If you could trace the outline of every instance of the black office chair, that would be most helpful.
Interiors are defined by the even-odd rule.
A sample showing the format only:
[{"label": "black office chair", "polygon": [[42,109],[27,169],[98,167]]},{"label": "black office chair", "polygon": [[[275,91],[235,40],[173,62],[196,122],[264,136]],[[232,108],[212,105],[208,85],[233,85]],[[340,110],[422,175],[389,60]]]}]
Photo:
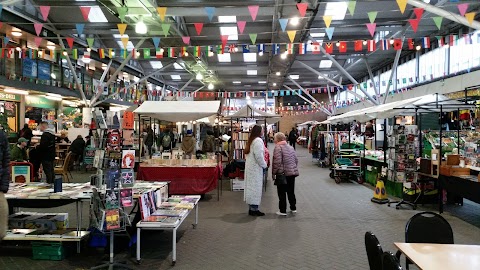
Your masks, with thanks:
[{"label": "black office chair", "polygon": [[383,251],[381,246],[377,238],[374,234],[370,232],[366,232],[365,235],[365,244],[370,270],[382,270],[382,261]]},{"label": "black office chair", "polygon": [[[453,232],[451,227],[447,220],[446,220],[441,216],[435,213],[431,212],[422,212],[415,215],[407,222],[405,230],[405,242],[410,243],[424,243],[447,244],[454,244]],[[409,270],[409,264],[413,264],[406,257],[406,269]],[[400,250],[397,254],[397,258],[400,258],[401,253]]]},{"label": "black office chair", "polygon": [[389,252],[384,252],[383,255],[383,270],[402,270],[402,268],[398,260],[393,253]]}]

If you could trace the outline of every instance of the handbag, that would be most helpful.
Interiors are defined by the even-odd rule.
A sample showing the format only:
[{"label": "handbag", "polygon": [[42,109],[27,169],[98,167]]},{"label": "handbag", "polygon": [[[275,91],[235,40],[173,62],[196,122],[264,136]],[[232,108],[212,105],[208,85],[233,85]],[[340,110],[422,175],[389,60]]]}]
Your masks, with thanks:
[{"label": "handbag", "polygon": [[[285,169],[283,168],[283,172],[281,173],[277,173],[275,174],[275,178],[274,185],[286,185],[287,183],[287,181],[285,173]],[[284,167],[283,158],[283,153],[282,148],[280,145],[282,161],[282,166]]]}]

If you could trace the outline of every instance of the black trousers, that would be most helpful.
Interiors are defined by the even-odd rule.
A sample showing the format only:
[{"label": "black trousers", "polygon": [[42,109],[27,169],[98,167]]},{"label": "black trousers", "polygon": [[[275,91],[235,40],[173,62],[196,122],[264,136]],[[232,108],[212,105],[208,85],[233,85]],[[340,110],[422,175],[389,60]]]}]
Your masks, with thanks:
[{"label": "black trousers", "polygon": [[46,176],[46,179],[47,183],[54,183],[55,176],[54,169],[54,161],[46,160],[42,160],[42,162],[43,170]]},{"label": "black trousers", "polygon": [[279,199],[279,208],[280,212],[285,213],[286,213],[287,203],[286,201],[288,196],[288,200],[290,205],[290,210],[296,210],[296,199],[294,191],[295,187],[295,176],[288,176],[286,177],[287,183],[286,185],[277,185],[277,191]]},{"label": "black trousers", "polygon": [[295,149],[296,149],[296,141],[289,141],[290,145]]}]

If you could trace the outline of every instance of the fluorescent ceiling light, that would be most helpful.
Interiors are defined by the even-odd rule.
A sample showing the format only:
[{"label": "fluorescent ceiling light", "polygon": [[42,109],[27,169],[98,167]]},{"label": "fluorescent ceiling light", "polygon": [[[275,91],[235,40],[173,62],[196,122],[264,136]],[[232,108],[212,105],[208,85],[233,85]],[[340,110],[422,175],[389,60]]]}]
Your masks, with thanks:
[{"label": "fluorescent ceiling light", "polygon": [[290,78],[294,80],[295,80],[299,79],[299,75],[289,75]]},{"label": "fluorescent ceiling light", "polygon": [[319,68],[330,68],[332,65],[333,64],[331,60],[321,60],[319,66]]},{"label": "fluorescent ceiling light", "polygon": [[91,8],[88,19],[89,19],[90,22],[108,22],[108,21],[103,12],[99,6],[91,6]]},{"label": "fluorescent ceiling light", "polygon": [[268,82],[264,81],[259,81],[259,84],[266,84]]},{"label": "fluorescent ceiling light", "polygon": [[56,97],[62,97],[62,95],[58,94],[51,93],[47,93],[46,95]]},{"label": "fluorescent ceiling light", "polygon": [[310,33],[310,34],[313,38],[324,37],[325,37],[325,33]]},{"label": "fluorescent ceiling light", "polygon": [[257,75],[257,70],[247,70],[247,75]]},{"label": "fluorescent ceiling light", "polygon": [[234,81],[231,83],[236,84],[241,84],[241,81]]},{"label": "fluorescent ceiling light", "polygon": [[172,80],[181,80],[181,76],[179,75],[171,75]]},{"label": "fluorescent ceiling light", "polygon": [[183,67],[179,64],[175,62],[173,65],[175,69],[180,70],[178,69],[183,69]]},{"label": "fluorescent ceiling light", "polygon": [[236,16],[218,16],[218,21],[221,23],[234,23],[238,22],[236,20]]},{"label": "fluorescent ceiling light", "polygon": [[244,62],[256,62],[257,60],[257,54],[255,53],[243,53]]},{"label": "fluorescent ceiling light", "polygon": [[62,97],[58,97],[54,96],[45,95],[45,98],[56,101],[61,101],[62,99]]},{"label": "fluorescent ceiling light", "polygon": [[129,38],[128,34],[121,35],[119,34],[113,34],[113,36],[115,39],[128,38]]},{"label": "fluorescent ceiling light", "polygon": [[328,74],[323,74],[323,76],[318,76],[318,79],[321,79],[328,78]]},{"label": "fluorescent ceiling light", "polygon": [[220,27],[220,31],[221,35],[228,35],[228,40],[238,40],[238,37],[237,26],[233,26],[235,27]]},{"label": "fluorescent ceiling light", "polygon": [[348,3],[346,2],[328,2],[326,5],[324,16],[332,16],[332,20],[343,20],[345,17],[348,5]]},{"label": "fluorescent ceiling light", "polygon": [[151,67],[155,69],[159,69],[163,67],[163,65],[161,61],[151,61],[149,62],[151,66]]},{"label": "fluorescent ceiling light", "polygon": [[231,62],[231,58],[230,53],[226,53],[222,54],[218,54],[218,62]]}]

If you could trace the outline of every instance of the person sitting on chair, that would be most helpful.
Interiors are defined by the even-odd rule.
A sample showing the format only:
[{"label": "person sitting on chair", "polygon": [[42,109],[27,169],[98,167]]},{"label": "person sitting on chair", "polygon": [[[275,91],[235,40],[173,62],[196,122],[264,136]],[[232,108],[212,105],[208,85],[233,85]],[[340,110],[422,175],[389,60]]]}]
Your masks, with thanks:
[{"label": "person sitting on chair", "polygon": [[78,135],[77,137],[72,143],[69,148],[69,150],[75,157],[75,161],[81,161],[86,145],[85,141],[82,136],[83,135]]},{"label": "person sitting on chair", "polygon": [[22,137],[18,139],[18,143],[12,148],[10,160],[12,161],[23,162],[27,161],[27,158],[26,147],[28,143],[28,140]]}]

